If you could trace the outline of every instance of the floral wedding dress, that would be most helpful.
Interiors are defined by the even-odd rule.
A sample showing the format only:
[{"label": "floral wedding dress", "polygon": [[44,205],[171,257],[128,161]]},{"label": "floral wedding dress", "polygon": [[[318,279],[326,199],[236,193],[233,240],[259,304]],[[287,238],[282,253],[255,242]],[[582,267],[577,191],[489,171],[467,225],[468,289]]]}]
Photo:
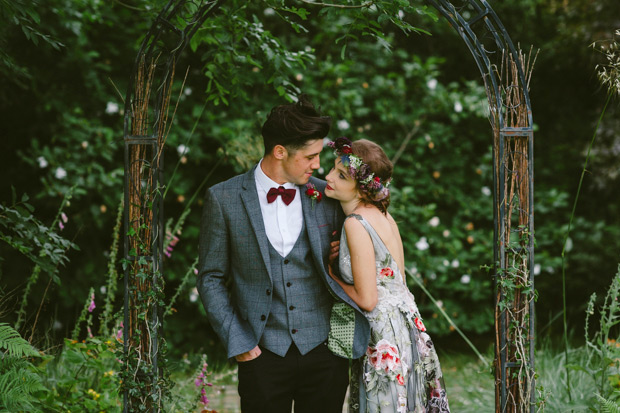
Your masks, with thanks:
[{"label": "floral wedding dress", "polygon": [[[360,221],[370,235],[374,246],[378,295],[378,303],[372,311],[365,313],[371,328],[370,342],[365,356],[355,364],[351,382],[349,408],[351,412],[411,413],[436,413],[450,412],[441,370],[436,351],[423,323],[413,296],[404,282],[397,264],[372,226],[361,216],[352,213],[347,219],[354,217]],[[346,234],[343,230],[340,245],[340,258],[339,267],[343,281],[353,284],[351,260],[346,238]]]}]

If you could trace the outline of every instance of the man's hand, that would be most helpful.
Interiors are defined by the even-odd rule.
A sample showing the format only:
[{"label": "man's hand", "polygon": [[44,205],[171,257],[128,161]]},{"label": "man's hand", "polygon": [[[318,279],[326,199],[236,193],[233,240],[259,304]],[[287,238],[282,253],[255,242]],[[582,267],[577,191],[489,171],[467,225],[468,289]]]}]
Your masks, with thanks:
[{"label": "man's hand", "polygon": [[261,355],[262,352],[258,346],[255,347],[255,348],[247,352],[235,356],[236,361],[241,362],[245,362],[250,361],[256,358]]},{"label": "man's hand", "polygon": [[[340,242],[339,240],[335,240],[330,243],[329,264],[331,266],[333,266],[334,260],[338,259],[339,251],[339,246]],[[337,232],[335,230],[332,234],[332,238],[333,237],[335,236]]]}]

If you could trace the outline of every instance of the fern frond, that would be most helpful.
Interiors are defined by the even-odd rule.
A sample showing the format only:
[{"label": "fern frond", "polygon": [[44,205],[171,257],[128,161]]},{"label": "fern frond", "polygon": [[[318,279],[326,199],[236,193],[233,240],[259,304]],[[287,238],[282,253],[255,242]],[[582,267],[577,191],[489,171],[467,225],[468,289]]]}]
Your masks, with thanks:
[{"label": "fern frond", "polygon": [[0,323],[0,350],[5,349],[8,355],[16,357],[29,356],[33,356],[37,357],[40,356],[39,352],[29,343],[19,335],[17,331],[7,323]]},{"label": "fern frond", "polygon": [[26,360],[6,355],[3,359],[3,368],[0,372],[0,411],[31,411],[32,406],[31,402],[36,399],[31,395],[37,391],[45,389],[42,384],[40,376],[33,371],[34,366]]},{"label": "fern frond", "polygon": [[598,400],[601,405],[601,412],[606,413],[620,413],[620,405],[613,401],[606,399],[600,395],[601,394],[596,393],[596,396]]}]

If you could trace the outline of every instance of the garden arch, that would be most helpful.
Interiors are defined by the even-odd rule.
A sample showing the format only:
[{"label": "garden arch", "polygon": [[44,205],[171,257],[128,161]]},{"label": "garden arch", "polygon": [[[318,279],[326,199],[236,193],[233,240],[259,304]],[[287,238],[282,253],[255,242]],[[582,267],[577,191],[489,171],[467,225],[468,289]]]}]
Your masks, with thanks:
[{"label": "garden arch", "polygon": [[[425,0],[446,19],[459,34],[470,51],[480,71],[487,94],[493,135],[494,237],[493,269],[495,316],[495,411],[500,412],[533,412],[535,407],[534,379],[533,176],[533,123],[528,88],[532,62],[516,49],[500,20],[486,0]],[[158,361],[160,346],[161,308],[158,304],[162,296],[160,277],[162,269],[162,256],[165,245],[163,199],[161,191],[164,165],[162,152],[169,129],[168,120],[170,94],[176,61],[191,38],[207,19],[216,13],[225,0],[169,0],[147,33],[138,52],[126,94],[124,118],[125,168],[125,256],[124,333],[125,365],[124,396],[124,411],[132,411],[134,406],[146,407],[148,411],[161,409],[161,395],[165,388]]]}]

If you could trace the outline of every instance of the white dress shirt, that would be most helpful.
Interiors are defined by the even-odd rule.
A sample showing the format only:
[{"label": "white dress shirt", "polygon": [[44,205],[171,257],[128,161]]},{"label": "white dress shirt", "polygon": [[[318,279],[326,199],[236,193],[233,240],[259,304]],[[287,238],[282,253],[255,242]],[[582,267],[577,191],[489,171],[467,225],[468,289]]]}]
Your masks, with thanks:
[{"label": "white dress shirt", "polygon": [[[271,179],[261,169],[262,158],[255,170],[255,180],[264,224],[267,236],[271,244],[278,253],[283,257],[287,256],[294,246],[301,232],[303,223],[303,214],[301,198],[301,193],[296,185],[288,182],[281,185],[275,182]],[[267,197],[268,191],[272,188],[278,188],[280,185],[287,189],[295,189],[296,193],[292,202],[288,206],[284,203],[281,196],[278,196],[274,202],[268,204]]]}]

